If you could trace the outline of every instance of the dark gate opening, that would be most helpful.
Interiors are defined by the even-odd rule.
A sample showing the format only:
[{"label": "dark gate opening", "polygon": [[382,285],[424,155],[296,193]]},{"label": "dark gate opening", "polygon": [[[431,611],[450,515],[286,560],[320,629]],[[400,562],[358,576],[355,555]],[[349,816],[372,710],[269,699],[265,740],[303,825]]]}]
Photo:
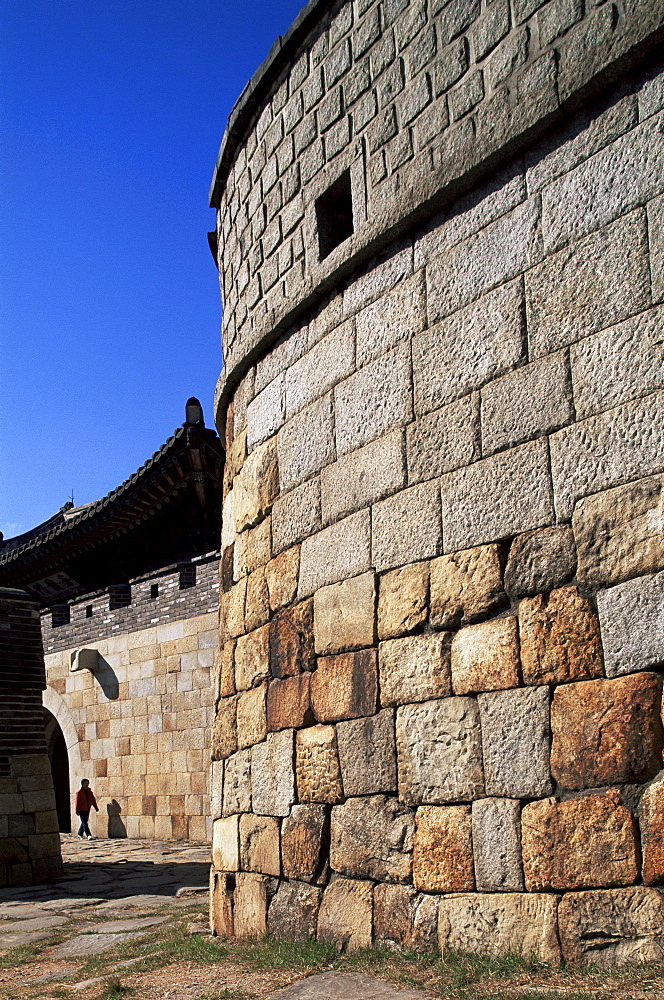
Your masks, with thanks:
[{"label": "dark gate opening", "polygon": [[45,733],[55,793],[56,807],[60,832],[71,833],[70,787],[68,751],[63,733],[56,719],[48,710],[44,709],[45,717]]}]

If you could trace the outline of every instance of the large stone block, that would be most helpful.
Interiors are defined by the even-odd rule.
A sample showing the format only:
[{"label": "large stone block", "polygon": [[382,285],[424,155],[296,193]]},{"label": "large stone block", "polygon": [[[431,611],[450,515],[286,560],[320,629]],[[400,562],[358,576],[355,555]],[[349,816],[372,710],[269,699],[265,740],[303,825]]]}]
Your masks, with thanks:
[{"label": "large stone block", "polygon": [[222,645],[216,650],[214,661],[215,685],[215,699],[227,697],[235,693],[235,670],[234,661],[235,641],[230,641]]},{"label": "large stone block", "polygon": [[581,585],[591,588],[606,586],[664,569],[664,476],[658,475],[627,484],[583,499],[575,505],[572,521],[578,556],[577,578]]},{"label": "large stone block", "polygon": [[631,885],[639,876],[638,851],[634,821],[628,809],[621,804],[619,790],[612,789],[602,795],[595,795],[559,802],[552,798],[525,804],[522,811],[522,852],[525,883],[528,891],[563,890]]},{"label": "large stone block", "polygon": [[397,791],[397,769],[394,712],[390,709],[383,709],[374,716],[339,722],[336,727],[338,750],[344,792],[346,796],[370,795]]},{"label": "large stone block", "polygon": [[244,622],[246,590],[246,578],[244,578],[221,595],[220,614],[220,630],[224,639],[230,639],[238,637],[245,631]]},{"label": "large stone block", "polygon": [[429,562],[412,564],[386,573],[380,577],[377,619],[379,639],[388,639],[412,632],[427,619],[429,580]]},{"label": "large stone block", "polygon": [[284,399],[284,374],[280,374],[250,401],[247,407],[247,445],[250,449],[274,435],[283,423],[285,414]]},{"label": "large stone block", "polygon": [[343,798],[343,790],[337,749],[336,732],[333,726],[318,725],[307,729],[300,730],[296,735],[296,771],[298,799],[302,802],[329,804],[340,802]]},{"label": "large stone block", "polygon": [[393,290],[382,296],[359,312],[356,318],[356,348],[358,365],[365,364],[402,340],[410,337],[423,329],[425,317],[424,272],[423,269],[407,280],[399,283]]},{"label": "large stone block", "polygon": [[233,542],[234,548],[233,552],[234,580],[238,580],[243,576],[250,574],[259,567],[265,565],[271,557],[271,518],[269,515],[254,528],[243,531],[235,536]]},{"label": "large stone block", "polygon": [[330,837],[330,865],[332,870],[353,878],[369,878],[377,881],[392,882],[406,882],[410,880],[412,868],[413,835],[415,826],[414,813],[394,797],[377,795],[359,798],[349,798],[344,804],[333,806],[331,814]]},{"label": "large stone block", "polygon": [[650,305],[645,211],[640,209],[551,255],[526,274],[526,294],[529,344],[531,357],[541,357],[638,312]]},{"label": "large stone block", "polygon": [[441,477],[443,530],[445,549],[452,550],[495,541],[526,530],[548,525],[554,520],[553,495],[549,470],[549,460],[546,439],[540,439],[492,456],[463,469]]},{"label": "large stone block", "polygon": [[566,582],[574,576],[576,565],[576,556],[572,532],[569,526],[565,525],[560,527],[545,528],[527,532],[515,538],[510,547],[504,578],[506,592],[514,599],[548,592]]},{"label": "large stone block", "polygon": [[435,951],[437,944],[438,897],[418,892],[413,886],[381,883],[374,888],[374,947],[395,950]]},{"label": "large stone block", "polygon": [[478,696],[481,721],[484,768],[487,795],[500,797],[533,798],[551,794],[552,788],[549,767],[549,744],[550,732],[548,687],[485,693]]},{"label": "large stone block", "polygon": [[240,750],[227,759],[224,768],[223,799],[222,815],[227,816],[237,813],[250,812],[252,806],[251,783],[251,749]]},{"label": "large stone block", "polygon": [[556,512],[559,519],[569,519],[572,515],[575,502],[583,497],[620,484],[661,471],[664,465],[664,393],[653,393],[646,397],[577,423],[552,435],[550,439],[551,465],[554,487]]},{"label": "large stone block", "polygon": [[417,809],[413,857],[413,883],[418,890],[439,892],[459,892],[475,889],[470,806],[423,806]]},{"label": "large stone block", "polygon": [[210,868],[210,892],[209,919],[211,934],[222,937],[230,937],[234,936],[233,915],[233,901],[234,875],[215,872],[214,868]]},{"label": "large stone block", "polygon": [[450,650],[451,636],[448,632],[435,635],[410,636],[381,642],[379,646],[379,672],[381,704],[385,706],[394,706],[409,702],[424,701],[447,696],[451,693],[450,672]]},{"label": "large stone block", "polygon": [[334,422],[331,393],[310,405],[295,416],[282,427],[277,436],[277,446],[279,462],[279,473],[281,490],[286,491],[308,479],[335,458],[334,432]]},{"label": "large stone block", "polygon": [[474,860],[475,882],[478,890],[488,892],[524,891],[524,882],[521,855],[521,802],[513,799],[486,798],[475,801],[472,805],[472,839]]},{"label": "large stone block", "polygon": [[664,194],[650,201],[647,207],[649,239],[650,263],[653,301],[661,301],[664,297]]},{"label": "large stone block", "polygon": [[235,683],[237,691],[244,691],[267,679],[269,675],[269,626],[264,626],[238,638],[235,650]]},{"label": "large stone block", "polygon": [[339,326],[322,339],[304,356],[288,368],[285,377],[285,390],[286,412],[289,417],[303,409],[312,402],[326,393],[337,383],[348,376],[353,371],[355,347],[354,324],[349,321]]},{"label": "large stone block", "polygon": [[502,581],[501,553],[498,545],[492,544],[459,551],[432,560],[430,567],[430,622],[436,628],[451,628],[477,621],[500,609],[506,602]]},{"label": "large stone block", "polygon": [[213,826],[212,861],[215,868],[219,871],[235,872],[240,869],[239,856],[239,815],[232,815],[226,818],[221,818],[214,821]]},{"label": "large stone block", "polygon": [[466,952],[487,957],[501,957],[511,953],[529,960],[534,956],[538,961],[551,965],[558,965],[561,959],[557,931],[558,896],[550,894],[532,894],[500,893],[492,894],[474,893],[442,897],[439,906],[438,940],[441,951]]},{"label": "large stone block", "polygon": [[319,588],[366,572],[371,566],[371,536],[370,511],[366,509],[358,512],[305,539],[301,545],[300,572],[298,593],[301,598],[310,596]]},{"label": "large stone block", "polygon": [[521,643],[521,660],[525,685],[558,684],[595,678],[603,676],[603,659],[597,617],[588,600],[580,595],[576,587],[563,587],[548,594],[522,600],[519,606],[519,624]]},{"label": "large stone block", "polygon": [[377,680],[376,649],[365,649],[357,652],[345,653],[319,658],[317,669],[312,675],[311,688],[311,702],[315,717],[318,722],[329,722],[372,715],[377,711]]},{"label": "large stone block", "polygon": [[277,891],[269,906],[267,924],[268,933],[271,937],[288,941],[306,941],[315,938],[318,914],[323,892],[321,888],[302,882],[294,881],[290,882],[281,882]]},{"label": "large stone block", "polygon": [[658,890],[641,887],[567,893],[561,899],[558,911],[559,932],[563,955],[566,962],[588,964],[602,968],[628,963],[661,962],[664,958],[664,898]]},{"label": "large stone block", "polygon": [[571,422],[574,418],[571,381],[565,352],[558,352],[526,365],[486,385],[482,390],[481,417],[482,453],[486,455],[553,431]]},{"label": "large stone block", "polygon": [[302,672],[314,670],[315,664],[313,621],[313,600],[308,600],[282,611],[274,617],[269,627],[270,653],[270,671],[272,676],[280,678],[297,675]]},{"label": "large stone block", "polygon": [[492,378],[515,367],[524,355],[523,282],[521,278],[499,287],[413,338],[413,372],[415,411],[418,415],[426,413],[479,388]]},{"label": "large stone block", "polygon": [[253,747],[251,767],[252,771],[252,796],[254,812],[261,815],[274,816],[287,816],[295,800],[295,786],[293,740],[293,730],[284,730],[279,732],[268,734],[264,742]]},{"label": "large stone block", "polygon": [[235,935],[239,940],[260,939],[264,937],[267,931],[267,914],[269,877],[251,873],[239,873],[236,877],[236,885],[233,902],[233,918]]},{"label": "large stone block", "polygon": [[307,881],[316,881],[320,876],[324,867],[324,845],[327,840],[326,833],[326,810],[323,804],[306,803],[293,806],[290,815],[283,820],[281,835],[283,877]]},{"label": "large stone block", "polygon": [[407,426],[406,443],[409,484],[435,478],[445,473],[469,464],[480,457],[480,427],[479,408],[480,398],[478,393],[471,393],[420,417]]},{"label": "large stone block", "polygon": [[402,706],[397,709],[396,732],[400,799],[409,804],[433,804],[460,801],[471,801],[484,793],[480,724],[477,702],[470,698],[447,698],[420,704]]},{"label": "large stone block", "polygon": [[376,627],[375,622],[376,614],[375,610],[376,598],[374,573],[367,573],[327,587],[320,588],[314,595],[314,627],[315,651],[319,654],[330,654],[372,645],[375,641]]},{"label": "large stone block", "polygon": [[335,388],[334,393],[336,446],[339,456],[353,451],[394,428],[404,426],[412,419],[410,345],[403,343],[366,365]]},{"label": "large stone block", "polygon": [[237,699],[234,695],[227,698],[220,699],[212,729],[211,748],[211,756],[213,761],[218,761],[227,758],[237,750]]},{"label": "large stone block", "polygon": [[257,629],[269,622],[270,615],[269,596],[264,567],[260,567],[247,576],[247,586],[245,606],[245,628],[249,631]]},{"label": "large stone block", "polygon": [[359,509],[370,505],[402,488],[405,484],[405,467],[403,430],[395,430],[344,456],[324,469],[321,474],[321,504],[323,523],[328,524]]},{"label": "large stone block", "polygon": [[469,626],[460,630],[453,638],[451,649],[452,686],[455,694],[460,695],[476,692],[518,687],[520,682],[518,629],[516,616],[504,618]]},{"label": "large stone block", "polygon": [[310,673],[283,678],[283,680],[275,679],[270,683],[267,694],[267,731],[271,732],[291,728],[300,728],[313,723],[313,715],[310,705]]},{"label": "large stone block", "polygon": [[571,348],[571,367],[574,390],[574,400],[577,419],[582,419],[645,394],[650,391],[664,387],[664,350],[661,339],[661,328],[664,321],[664,306],[658,306],[582,340]]},{"label": "large stone block", "polygon": [[279,491],[279,478],[276,441],[272,439],[260,445],[249,455],[233,484],[235,525],[237,533],[253,526],[270,511],[273,502]]},{"label": "large stone block", "polygon": [[631,782],[642,782],[654,776],[662,766],[662,729],[660,710],[662,680],[656,674],[640,673],[615,679],[586,681],[558,687],[555,691],[551,709],[551,724],[553,736],[551,755],[551,770],[558,783],[564,788],[579,789]]},{"label": "large stone block", "polygon": [[298,546],[294,546],[282,552],[268,563],[265,568],[265,575],[268,591],[271,612],[275,612],[292,602],[296,597],[299,571],[299,559],[300,551]]},{"label": "large stone block", "polygon": [[435,480],[416,485],[378,503],[372,509],[372,562],[379,572],[437,555],[442,548],[439,483]]},{"label": "large stone block", "polygon": [[297,487],[275,501],[271,517],[273,549],[275,554],[287,549],[318,531],[321,526],[320,491],[320,478],[314,478]]},{"label": "large stone block", "polygon": [[266,703],[268,684],[265,682],[259,686],[243,692],[237,697],[237,734],[238,748],[243,749],[260,742],[265,738],[267,731]]},{"label": "large stone block", "polygon": [[640,800],[638,814],[640,826],[642,855],[643,856],[642,873],[643,881],[647,886],[664,882],[664,774],[660,773],[657,777],[645,790]]},{"label": "large stone block", "polygon": [[278,877],[281,873],[280,858],[280,825],[278,820],[269,816],[258,816],[251,814],[245,814],[240,817],[239,824],[239,848],[240,866],[243,871],[249,871]]},{"label": "large stone block", "polygon": [[372,904],[373,886],[371,882],[336,877],[325,889],[318,916],[317,935],[319,941],[333,942],[339,951],[351,953],[362,948],[370,948],[372,941]]},{"label": "large stone block", "polygon": [[639,670],[658,668],[664,664],[664,572],[628,581],[606,590],[598,592],[597,600],[607,675],[613,677]]}]

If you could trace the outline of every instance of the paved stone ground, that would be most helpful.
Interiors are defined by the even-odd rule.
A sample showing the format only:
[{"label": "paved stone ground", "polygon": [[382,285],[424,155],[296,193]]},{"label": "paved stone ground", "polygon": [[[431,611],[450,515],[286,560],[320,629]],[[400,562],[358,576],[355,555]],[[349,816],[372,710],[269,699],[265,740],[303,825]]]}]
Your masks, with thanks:
[{"label": "paved stone ground", "polygon": [[328,972],[308,978],[292,985],[274,995],[273,1000],[426,1000],[426,995],[420,991],[398,988],[388,983],[363,974]]}]

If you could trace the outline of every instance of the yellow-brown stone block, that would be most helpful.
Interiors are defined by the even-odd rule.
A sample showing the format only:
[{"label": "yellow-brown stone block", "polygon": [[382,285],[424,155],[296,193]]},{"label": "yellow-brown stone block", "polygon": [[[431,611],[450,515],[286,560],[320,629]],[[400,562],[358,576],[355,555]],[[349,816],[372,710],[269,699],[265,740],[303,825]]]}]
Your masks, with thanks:
[{"label": "yellow-brown stone block", "polygon": [[237,740],[239,749],[251,746],[265,739],[267,732],[266,701],[267,696],[267,682],[240,694],[237,701]]},{"label": "yellow-brown stone block", "polygon": [[597,616],[586,599],[580,595],[576,587],[558,588],[549,594],[522,600],[519,606],[519,618],[523,677],[526,684],[553,684],[597,678],[604,675],[602,650]]},{"label": "yellow-brown stone block", "polygon": [[211,746],[211,756],[214,761],[224,759],[233,754],[237,749],[237,696],[232,696],[228,698],[220,699],[212,731]]},{"label": "yellow-brown stone block", "polygon": [[416,888],[429,892],[461,892],[475,888],[473,864],[471,820],[471,806],[422,806],[417,809],[413,856],[413,882]]},{"label": "yellow-brown stone block", "polygon": [[408,634],[426,621],[428,610],[429,580],[429,562],[412,564],[386,573],[380,577],[377,619],[378,637],[382,639],[389,639]]},{"label": "yellow-brown stone block", "polygon": [[643,882],[647,885],[655,885],[664,882],[664,771],[644,790],[639,805],[639,816],[643,862],[642,867]]},{"label": "yellow-brown stone block", "polygon": [[309,599],[282,611],[275,616],[269,625],[270,645],[270,671],[273,677],[283,678],[314,669],[315,663],[313,625],[313,599]]},{"label": "yellow-brown stone block", "polygon": [[516,616],[509,617],[469,626],[460,630],[452,640],[451,657],[452,686],[455,694],[462,695],[470,693],[512,688],[520,685],[518,628]]},{"label": "yellow-brown stone block", "polygon": [[320,588],[314,595],[314,627],[315,651],[319,654],[331,654],[374,644],[376,635],[375,616],[376,595],[374,574],[370,572],[341,582]]},{"label": "yellow-brown stone block", "polygon": [[283,874],[285,878],[307,881],[315,880],[321,872],[322,864],[322,856],[326,818],[324,804],[303,803],[293,806],[290,815],[283,820],[281,835],[282,861]]},{"label": "yellow-brown stone block", "polygon": [[499,609],[506,601],[502,580],[501,552],[498,545],[490,544],[459,551],[433,559],[430,565],[430,622],[434,627],[445,629],[474,622]]},{"label": "yellow-brown stone block", "polygon": [[298,579],[300,551],[300,546],[295,546],[282,552],[267,564],[265,572],[269,595],[270,607],[273,612],[291,603],[296,598]]},{"label": "yellow-brown stone block", "polygon": [[236,886],[234,894],[234,903],[233,916],[235,936],[241,940],[263,938],[267,932],[267,899],[268,877],[251,873],[239,873],[236,877]]},{"label": "yellow-brown stone block", "polygon": [[298,728],[311,725],[314,720],[310,705],[310,682],[311,674],[307,673],[282,679],[275,679],[269,683],[267,699],[267,727],[269,732],[289,728]]},{"label": "yellow-brown stone block", "polygon": [[268,622],[270,617],[269,597],[264,567],[260,567],[251,573],[247,580],[247,586],[245,610],[245,628],[249,630],[256,629]]},{"label": "yellow-brown stone block", "polygon": [[318,725],[307,729],[300,730],[296,735],[296,777],[298,797],[301,802],[313,802],[329,804],[340,802],[343,796],[340,767],[337,750],[335,727]]},{"label": "yellow-brown stone block", "polygon": [[246,578],[242,578],[237,584],[221,595],[220,630],[222,639],[236,638],[244,633],[245,629],[244,620],[246,592]]},{"label": "yellow-brown stone block", "polygon": [[240,637],[237,641],[235,652],[235,683],[238,691],[243,691],[264,680],[269,676],[269,626],[264,626]]},{"label": "yellow-brown stone block", "polygon": [[256,816],[252,814],[244,814],[240,817],[239,830],[240,854],[240,866],[243,871],[249,871],[278,877],[281,873],[280,856],[280,823],[276,818],[267,816]]},{"label": "yellow-brown stone block", "polygon": [[375,649],[366,649],[354,652],[318,658],[318,667],[312,676],[311,685],[311,702],[315,717],[320,722],[327,722],[373,715],[377,709],[377,658]]}]

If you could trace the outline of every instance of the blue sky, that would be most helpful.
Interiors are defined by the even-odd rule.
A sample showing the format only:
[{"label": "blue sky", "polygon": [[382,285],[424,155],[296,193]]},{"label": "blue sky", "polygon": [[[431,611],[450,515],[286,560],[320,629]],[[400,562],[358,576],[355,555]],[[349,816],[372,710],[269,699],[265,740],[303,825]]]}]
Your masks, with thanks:
[{"label": "blue sky", "polygon": [[103,496],[136,470],[183,420],[187,396],[198,395],[211,424],[213,390],[221,366],[219,281],[205,238],[215,221],[206,196],[227,117],[244,84],[303,5],[301,1],[227,0],[0,0],[0,460],[0,529],[8,537],[33,527],[53,514],[73,493],[77,505]]}]

